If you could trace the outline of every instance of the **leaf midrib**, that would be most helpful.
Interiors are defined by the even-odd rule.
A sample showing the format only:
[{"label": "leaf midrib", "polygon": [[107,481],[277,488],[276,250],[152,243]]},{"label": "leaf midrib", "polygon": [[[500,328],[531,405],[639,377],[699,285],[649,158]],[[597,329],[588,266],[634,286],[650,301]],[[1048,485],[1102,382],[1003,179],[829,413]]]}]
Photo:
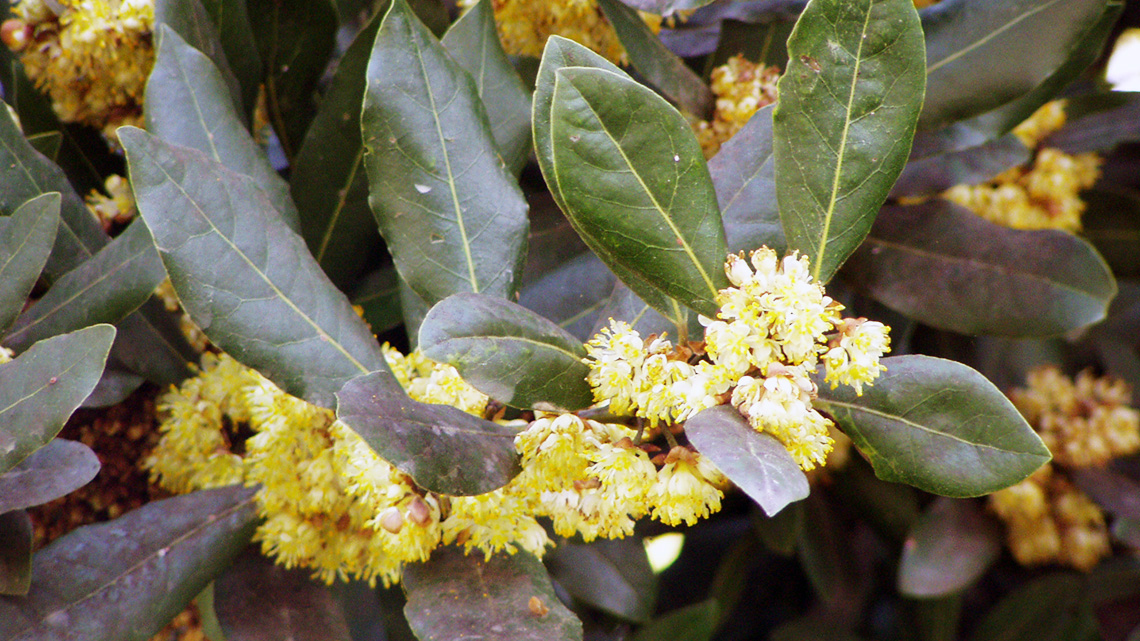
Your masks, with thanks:
[{"label": "leaf midrib", "polygon": [[1062,0],[1053,0],[1047,4],[1039,6],[1018,16],[1000,27],[990,32],[984,37],[957,51],[936,63],[926,68],[928,76],[948,64],[984,45],[1021,22],[1038,13],[1050,8]]}]

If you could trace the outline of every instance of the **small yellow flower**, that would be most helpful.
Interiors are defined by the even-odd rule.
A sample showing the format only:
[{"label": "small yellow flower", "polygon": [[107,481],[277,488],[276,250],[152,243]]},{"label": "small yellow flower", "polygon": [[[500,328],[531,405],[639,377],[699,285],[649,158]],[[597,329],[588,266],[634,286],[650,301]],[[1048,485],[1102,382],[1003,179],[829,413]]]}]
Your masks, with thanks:
[{"label": "small yellow flower", "polygon": [[711,88],[716,98],[714,114],[712,121],[699,121],[694,124],[698,139],[707,159],[714,156],[722,144],[738,132],[759,109],[776,101],[777,95],[777,84],[780,74],[780,69],[751,62],[739,54],[731,58],[724,64],[713,69],[711,76]]}]

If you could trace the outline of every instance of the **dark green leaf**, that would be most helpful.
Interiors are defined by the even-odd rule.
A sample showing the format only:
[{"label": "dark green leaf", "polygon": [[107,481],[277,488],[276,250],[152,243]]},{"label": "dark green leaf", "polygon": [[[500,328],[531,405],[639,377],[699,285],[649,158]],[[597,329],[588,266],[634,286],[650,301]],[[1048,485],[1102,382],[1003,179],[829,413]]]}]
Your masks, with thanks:
[{"label": "dark green leaf", "polygon": [[71,414],[94,388],[103,369],[115,332],[113,326],[97,325],[68,334],[50,338],[38,343],[10,362],[0,365],[0,472],[8,470],[55,437]]},{"label": "dark green leaf", "polygon": [[399,277],[394,268],[390,266],[372,273],[366,277],[351,298],[353,306],[359,306],[363,311],[363,317],[376,335],[396,327],[403,322],[400,298]]},{"label": "dark green leaf", "polygon": [[431,32],[437,37],[441,38],[445,33],[450,25],[450,18],[447,7],[442,0],[408,0],[410,8]]},{"label": "dark green leaf", "polygon": [[399,278],[397,283],[400,307],[406,332],[411,348],[415,348],[417,344],[419,327],[431,306],[412,289],[403,278]]},{"label": "dark green leaf", "polygon": [[936,155],[911,161],[905,167],[891,191],[891,197],[910,196],[922,196],[938,194],[956,185],[971,185],[981,183],[1012,167],[1029,163],[1032,157],[1030,150],[1015,136],[1010,134],[975,147]]},{"label": "dark green leaf", "polygon": [[907,485],[888,482],[876,478],[870,465],[861,458],[855,457],[842,470],[842,481],[835,484],[836,496],[844,501],[886,539],[901,543],[920,515],[918,491]]},{"label": "dark green leaf", "polygon": [[998,524],[981,512],[978,505],[970,501],[940,498],[931,504],[911,529],[903,545],[897,580],[900,595],[916,598],[939,598],[962,591],[979,578],[998,557],[1002,546],[1002,532]]},{"label": "dark green leaf", "polygon": [[426,316],[419,330],[418,346],[429,359],[453,365],[467,382],[492,398],[512,407],[540,409],[550,411],[573,411],[590,406],[594,401],[592,391],[585,379],[590,369],[582,360],[586,355],[582,342],[552,322],[519,305],[497,298],[475,294],[455,294],[436,304]]},{"label": "dark green leaf", "polygon": [[769,434],[760,433],[753,429],[735,407],[724,405],[702,411],[685,422],[685,430],[691,441],[703,455],[708,457],[725,475],[761,506],[765,513],[772,517],[790,503],[806,498],[810,491],[806,476],[782,444]]},{"label": "dark green leaf", "polygon": [[243,118],[255,108],[261,77],[261,62],[256,42],[254,38],[245,0],[202,0],[202,4],[218,33],[225,60],[229,65],[240,86],[240,94],[233,94],[241,98]]},{"label": "dark green leaf", "polygon": [[131,181],[140,211],[152,233],[177,293],[194,321],[216,345],[242,362],[261,371],[285,391],[325,407],[334,407],[333,393],[355,375],[386,368],[383,355],[371,333],[313,260],[300,237],[286,227],[261,189],[250,178],[232,172],[195,150],[176,147],[140,130],[125,127],[119,131],[130,166]]},{"label": "dark green leaf", "polygon": [[[228,58],[223,48],[218,29],[213,22],[201,0],[155,0],[153,33],[156,37],[155,44],[160,56],[164,28],[178,34],[181,46],[193,49],[211,61],[209,75],[217,77],[203,78],[205,84],[211,85],[215,83],[225,91],[217,91],[211,86],[209,92],[216,92],[216,100],[229,102],[231,112],[238,118],[244,128],[248,124],[253,102],[246,102],[242,87],[229,65]],[[149,118],[151,112],[160,111],[151,102],[149,93],[145,103]],[[185,109],[190,109],[191,100],[179,103]],[[163,132],[153,131],[157,134],[165,136]],[[176,57],[184,58],[180,51]],[[179,97],[184,98],[186,91]],[[199,72],[195,68],[191,73]],[[164,105],[163,109],[172,108]]]},{"label": "dark green leaf", "polygon": [[962,619],[963,599],[961,594],[955,594],[947,597],[917,601],[913,604],[915,625],[918,630],[918,638],[924,641],[956,641],[960,638],[959,633],[959,625]]},{"label": "dark green leaf", "polygon": [[597,68],[564,68],[557,71],[551,113],[551,148],[558,185],[569,218],[585,241],[609,266],[625,270],[706,316],[716,313],[716,292],[728,284],[721,265],[727,252],[713,185],[697,141],[681,115],[651,90],[625,77]]},{"label": "dark green leaf", "polygon": [[616,282],[615,276],[595,255],[587,251],[523,287],[520,293],[519,304],[555,322],[582,342],[588,340],[592,329],[598,322],[600,313],[609,300]]},{"label": "dark green leaf", "polygon": [[1109,269],[1090,244],[1076,236],[1055,230],[1016,230],[991,223],[945,200],[932,200],[916,206],[888,206],[882,210],[866,242],[851,259],[845,273],[852,282],[888,307],[933,326],[967,334],[993,334],[1023,337],[1055,335],[1101,321],[1118,289]]},{"label": "dark green leaf", "polygon": [[146,224],[136,221],[94,256],[58,279],[44,295],[18,317],[10,332],[3,339],[4,344],[19,352],[39,340],[99,323],[117,323],[143,304],[167,276]]},{"label": "dark green leaf", "polygon": [[648,621],[653,613],[657,592],[657,580],[649,563],[645,548],[639,537],[630,537],[619,540],[599,539],[588,545],[567,541],[561,542],[543,558],[553,578],[577,600],[626,620],[638,623]]},{"label": "dark green leaf", "polygon": [[758,24],[730,19],[723,20],[720,32],[720,37],[711,66],[725,65],[730,57],[739,54],[749,60],[784,69],[788,63],[786,42],[794,26],[796,16],[783,16],[777,14]]},{"label": "dark green leaf", "polygon": [[18,208],[10,217],[3,219],[4,225],[0,229],[0,333],[6,331],[22,310],[50,254],[59,225],[60,193],[48,193],[30,200]]},{"label": "dark green leaf", "polygon": [[335,34],[338,24],[336,10],[330,0],[248,0],[247,5],[261,62],[269,118],[287,158],[292,160],[316,111],[315,91],[335,45]]},{"label": "dark green leaf", "polygon": [[107,407],[118,404],[124,400],[144,383],[146,379],[130,371],[112,366],[113,358],[111,358],[94,390],[82,403],[80,407],[89,408]]},{"label": "dark green leaf", "polygon": [[[522,552],[512,555],[498,554],[485,561],[481,554],[467,555],[455,547],[441,547],[433,552],[429,562],[406,566],[404,580],[408,601],[404,611],[417,638],[438,641],[454,641],[476,638],[494,641],[582,641],[582,623],[559,602],[543,564],[532,556]],[[532,603],[541,610],[537,613],[530,608]]]},{"label": "dark green leaf", "polygon": [[804,514],[803,503],[798,502],[791,504],[785,509],[773,516],[767,516],[761,511],[755,511],[753,523],[759,537],[767,549],[784,556],[790,556],[795,553],[797,542],[802,535],[802,531],[804,524]]},{"label": "dark green leaf", "polygon": [[847,630],[842,629],[837,623],[815,613],[812,613],[786,623],[773,630],[770,637],[770,641],[862,641],[862,638]]},{"label": "dark green leaf", "polygon": [[765,107],[756,113],[741,130],[721,146],[719,152],[708,163],[721,211],[729,252],[751,251],[765,244],[782,256],[785,252],[787,244],[781,224],[777,204],[772,139],[772,107]]},{"label": "dark green leaf", "polygon": [[790,63],[778,84],[780,99],[772,113],[777,193],[781,218],[789,246],[810,256],[815,280],[826,283],[868,233],[876,213],[907,160],[923,97],[923,32],[911,0],[814,0],[805,8],[788,42]]},{"label": "dark green leaf", "polygon": [[718,603],[714,600],[710,599],[669,612],[641,628],[633,637],[632,641],[710,641],[716,630],[719,611]]},{"label": "dark green leaf", "polygon": [[686,327],[684,312],[679,319],[668,319],[640,298],[637,294],[623,283],[619,281],[615,285],[609,299],[598,316],[595,326],[589,334],[594,335],[603,328],[608,327],[610,319],[626,322],[643,337],[652,334],[661,334],[668,331],[677,332],[679,327]]},{"label": "dark green leaf", "polygon": [[350,641],[349,630],[343,614],[326,586],[313,581],[310,570],[299,568],[288,569],[261,555],[255,547],[250,547],[238,556],[234,564],[215,580],[213,588],[213,606],[226,641],[275,641],[286,639],[333,641]]},{"label": "dark green leaf", "polygon": [[833,609],[851,604],[860,579],[856,565],[856,553],[849,526],[842,520],[826,499],[824,493],[816,491],[803,502],[805,523],[801,529],[797,549],[801,567],[821,600]]},{"label": "dark green leaf", "polygon": [[342,289],[351,284],[372,257],[383,251],[383,243],[368,204],[368,181],[364,168],[364,150],[361,129],[361,112],[366,83],[365,73],[380,21],[377,15],[361,30],[340,60],[333,78],[293,163],[290,184],[291,191],[301,215],[301,233],[314,257],[331,280]]},{"label": "dark green leaf", "polygon": [[185,42],[180,35],[168,26],[159,26],[157,59],[147,83],[146,102],[146,130],[170,143],[196,149],[235,172],[248,176],[263,189],[284,221],[295,230],[299,229],[298,212],[289,194],[289,186],[274,170],[265,154],[246,129],[217,68],[206,56]]},{"label": "dark green leaf", "polygon": [[[560,177],[556,174],[552,144],[551,118],[557,70],[568,67],[589,67],[607,70],[626,78],[626,74],[607,60],[581,45],[559,36],[551,36],[547,42],[538,72],[532,110],[532,132],[537,160],[554,201],[563,212],[569,211],[558,182]],[[606,263],[624,283],[635,290],[639,297],[670,318],[680,319],[685,314],[680,304],[653,285],[611,260]],[[598,250],[591,244],[591,249]]]},{"label": "dark green leaf", "polygon": [[381,370],[350,380],[337,394],[337,417],[354,430],[384,459],[412,477],[420,487],[447,495],[477,495],[495,490],[509,482],[520,470],[514,446],[515,430],[471,415],[449,406],[421,403],[388,391],[396,382],[392,375]]},{"label": "dark green leaf", "polygon": [[85,485],[95,477],[100,468],[99,459],[91,449],[79,442],[60,439],[53,439],[12,468],[0,475],[0,513],[32,507],[43,504],[65,495]]},{"label": "dark green leaf", "polygon": [[129,315],[117,324],[118,331],[111,355],[129,369],[145,377],[148,381],[164,387],[177,384],[193,374],[187,363],[196,361],[199,355],[188,343],[180,328],[177,317],[165,309],[164,302],[153,296],[136,312]]},{"label": "dark green leaf", "polygon": [[618,0],[597,0],[607,19],[613,27],[632,65],[643,77],[684,110],[699,118],[711,119],[715,103],[715,97],[707,85],[678,57],[666,48],[637,12]]},{"label": "dark green leaf", "polygon": [[0,598],[0,638],[7,640],[80,639],[87,641],[145,641],[163,627],[195,597],[248,543],[258,522],[253,488],[231,486],[154,502],[107,523],[78,528],[35,555],[30,592],[23,598]]},{"label": "dark green leaf", "polygon": [[923,13],[923,26],[926,37],[928,90],[921,120],[922,129],[930,129],[983,113],[1021,97],[1039,85],[1064,64],[1104,13],[1107,0],[1011,0],[999,3],[948,2]]},{"label": "dark green leaf", "polygon": [[1113,470],[1093,467],[1071,469],[1069,475],[1075,486],[1101,507],[1114,516],[1132,519],[1140,519],[1140,483]]},{"label": "dark green leaf", "polygon": [[1140,140],[1140,97],[1133,92],[1114,91],[1087,95],[1065,101],[1065,109],[1067,120],[1063,128],[1049,135],[1041,144],[1046,147],[1056,148],[1070,154],[1090,152],[1105,152],[1124,142]]},{"label": "dark green leaf", "polygon": [[845,385],[833,390],[822,384],[815,405],[830,414],[875,468],[876,475],[883,480],[906,483],[935,494],[953,497],[969,497],[990,493],[1021,481],[1052,458],[1048,450],[1010,401],[991,383],[971,368],[953,361],[916,355],[885,358],[881,363],[888,368],[861,397]]},{"label": "dark green leaf", "polygon": [[1091,614],[1085,595],[1086,583],[1081,577],[1069,574],[1052,574],[1029,582],[1011,593],[989,611],[971,637],[972,641],[1089,641],[1088,636],[1073,636],[1074,630],[1080,628],[1080,619]]},{"label": "dark green leaf", "polygon": [[623,3],[635,9],[659,15],[667,16],[678,11],[682,11],[695,9],[711,3],[714,0],[622,0]]},{"label": "dark green leaf", "polygon": [[31,585],[34,527],[29,516],[23,509],[0,514],[0,595],[26,595]]},{"label": "dark green leaf", "polygon": [[1140,253],[1140,194],[1105,184],[1105,187],[1084,192],[1080,195],[1088,207],[1082,216],[1082,236],[1089,240],[1103,257],[1117,278],[1127,278],[1140,276],[1140,262],[1135,259]]},{"label": "dark green leaf", "polygon": [[472,76],[479,96],[485,105],[493,136],[503,159],[512,174],[517,176],[526,162],[530,145],[530,94],[503,49],[496,28],[491,0],[481,0],[463,14],[444,35],[442,43],[458,64]]},{"label": "dark green leaf", "polygon": [[37,134],[27,135],[28,141],[36,151],[42,154],[50,160],[56,162],[63,140],[63,136],[61,132],[57,131],[50,131]]},{"label": "dark green leaf", "polygon": [[429,305],[460,291],[509,297],[514,294],[523,262],[527,229],[526,202],[515,180],[497,156],[487,117],[471,76],[452,60],[444,48],[413,14],[404,0],[395,0],[383,20],[370,60],[362,121],[371,207],[397,267],[407,284]]}]

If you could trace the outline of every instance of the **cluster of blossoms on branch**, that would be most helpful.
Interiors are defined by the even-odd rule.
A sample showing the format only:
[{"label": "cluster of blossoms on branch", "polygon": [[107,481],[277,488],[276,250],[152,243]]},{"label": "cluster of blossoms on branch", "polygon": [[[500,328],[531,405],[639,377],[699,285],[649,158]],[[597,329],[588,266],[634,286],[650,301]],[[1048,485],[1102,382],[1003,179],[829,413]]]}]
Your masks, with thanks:
[{"label": "cluster of blossoms on branch", "polygon": [[739,54],[732,57],[724,64],[714,68],[711,74],[711,89],[716,97],[715,110],[711,121],[698,120],[693,126],[706,158],[712,158],[719,150],[722,144],[741,130],[744,126],[759,109],[775,102],[777,98],[777,84],[780,74],[779,68],[752,62]]},{"label": "cluster of blossoms on branch", "polygon": [[1012,391],[1011,399],[1053,453],[1054,460],[1020,483],[990,495],[989,506],[1006,524],[1008,544],[1015,558],[1024,565],[1040,565],[1054,562],[1088,571],[1112,550],[1104,512],[1070,480],[1067,470],[1105,466],[1111,459],[1140,451],[1140,413],[1129,406],[1131,391],[1123,381],[1106,377],[1099,378],[1086,371],[1072,380],[1052,366],[1031,371],[1027,388]]},{"label": "cluster of blossoms on branch", "polygon": [[[487,555],[521,550],[540,556],[552,542],[539,519],[548,519],[554,534],[588,540],[629,536],[638,520],[647,517],[669,525],[693,524],[719,510],[728,481],[705,456],[678,441],[684,420],[704,408],[732,402],[755,428],[777,437],[805,470],[823,464],[831,445],[828,420],[810,407],[816,387],[809,377],[821,360],[826,364],[826,381],[860,386],[874,380],[883,368],[877,361],[888,345],[887,328],[876,322],[839,318],[840,309],[809,276],[805,257],[793,255],[779,261],[773,251],[765,248],[753,252],[751,268],[742,256],[730,256],[725,269],[733,286],[720,291],[718,319],[706,319],[705,341],[675,347],[662,337],[644,341],[625,324],[614,322],[589,343],[590,383],[610,416],[631,416],[631,421],[600,422],[571,413],[536,413],[532,419],[506,422],[519,430],[514,441],[523,471],[504,487],[478,496],[446,496],[418,488],[411,478],[383,460],[330,411],[285,394],[264,377],[225,355],[205,354],[201,373],[161,399],[162,439],[147,463],[154,481],[169,491],[184,492],[237,483],[262,486],[256,498],[264,521],[256,534],[265,552],[287,566],[306,567],[326,581],[349,576],[388,583],[399,580],[403,564],[426,560],[437,545],[454,543]],[[415,401],[451,405],[476,416],[494,414],[487,397],[467,384],[453,367],[431,361],[417,351],[405,355],[385,345],[385,357],[398,381]]]}]

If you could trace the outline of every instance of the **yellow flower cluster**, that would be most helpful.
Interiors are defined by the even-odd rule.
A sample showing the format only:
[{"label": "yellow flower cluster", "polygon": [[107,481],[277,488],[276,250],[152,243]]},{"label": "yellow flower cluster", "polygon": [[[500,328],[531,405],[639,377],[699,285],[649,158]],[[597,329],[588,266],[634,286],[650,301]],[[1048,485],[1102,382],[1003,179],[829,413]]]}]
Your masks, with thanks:
[{"label": "yellow flower cluster", "polygon": [[[547,39],[554,34],[576,41],[616,63],[625,63],[625,52],[613,28],[605,18],[602,10],[594,0],[552,0],[537,2],[530,0],[493,0],[494,13],[503,47],[509,54],[541,57]],[[661,17],[643,13],[642,18],[655,30],[660,29]],[[476,4],[477,0],[459,0],[459,6],[468,8]]]},{"label": "yellow flower cluster", "polygon": [[88,208],[100,222],[105,230],[110,230],[115,224],[122,225],[128,223],[134,218],[137,212],[132,190],[127,179],[120,175],[112,174],[104,181],[105,194],[93,189],[85,199]]},{"label": "yellow flower cluster", "polygon": [[1023,565],[1029,566],[1056,563],[1087,571],[1091,569],[1111,551],[1104,515],[1100,508],[1050,465],[1046,465],[1026,480],[991,495],[989,501],[990,508],[1007,524],[1007,542],[1016,560]]},{"label": "yellow flower cluster", "polygon": [[12,8],[17,18],[4,23],[4,43],[21,54],[21,60],[30,79],[51,96],[56,114],[65,122],[80,122],[100,128],[110,138],[114,139],[114,130],[121,125],[141,125],[145,84],[154,59],[152,32],[154,13],[153,0],[21,0]]},{"label": "yellow flower cluster", "polygon": [[711,74],[711,88],[717,99],[712,121],[698,121],[693,125],[706,158],[710,158],[718,152],[721,145],[738,132],[759,109],[776,101],[777,95],[777,82],[781,73],[777,67],[753,63],[739,54],[729,59],[726,64],[716,67]]},{"label": "yellow flower cluster", "polygon": [[[1081,227],[1081,216],[1086,207],[1078,193],[1093,186],[1099,177],[1101,157],[1094,153],[1070,155],[1053,148],[1039,148],[1031,165],[1011,168],[985,183],[974,185],[958,185],[945,192],[943,197],[967,208],[990,221],[1016,229],[1060,229],[1076,233]],[[1063,101],[1054,101],[1043,106],[1013,131],[1028,148],[1035,149],[1047,135],[1061,127],[1065,120]]]},{"label": "yellow flower cluster", "polygon": [[1054,461],[1021,483],[990,495],[989,506],[1006,522],[1008,543],[1016,559],[1022,564],[1033,565],[1055,562],[1088,571],[1110,551],[1109,537],[1102,510],[1069,481],[1063,469],[1104,465],[1112,458],[1140,451],[1140,413],[1127,406],[1130,391],[1124,381],[1095,377],[1089,372],[1081,372],[1074,382],[1052,366],[1030,371],[1027,389],[1014,390],[1010,395],[1014,403],[1053,453]]},{"label": "yellow flower cluster", "polygon": [[772,249],[763,247],[751,253],[751,267],[742,255],[729,255],[725,269],[732,286],[718,292],[718,319],[700,319],[705,327],[705,342],[674,347],[664,336],[646,341],[625,323],[613,322],[587,344],[588,381],[598,402],[608,401],[611,412],[641,416],[651,424],[682,422],[701,410],[731,402],[757,431],[768,433],[781,441],[804,471],[823,464],[834,443],[829,433],[830,422],[811,406],[817,390],[811,376],[822,358],[826,368],[825,382],[850,385],[861,395],[863,383],[871,383],[884,368],[878,361],[889,348],[888,328],[878,322],[839,317],[843,306],[826,296],[821,285],[812,281],[807,257],[793,254],[780,260]]}]

